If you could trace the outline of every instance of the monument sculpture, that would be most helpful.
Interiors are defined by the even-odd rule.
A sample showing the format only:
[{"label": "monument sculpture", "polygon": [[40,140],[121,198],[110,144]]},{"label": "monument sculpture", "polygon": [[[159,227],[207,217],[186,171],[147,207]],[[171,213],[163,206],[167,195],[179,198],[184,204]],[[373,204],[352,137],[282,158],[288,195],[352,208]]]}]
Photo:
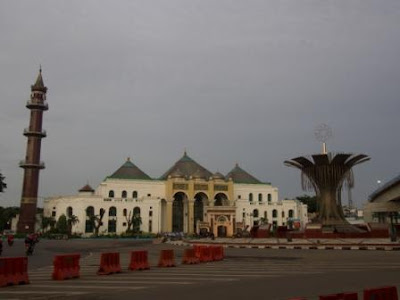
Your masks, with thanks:
[{"label": "monument sculpture", "polygon": [[334,153],[328,152],[326,146],[326,141],[331,136],[332,132],[328,125],[323,124],[316,129],[316,136],[318,140],[322,142],[322,153],[309,156],[301,156],[285,161],[285,165],[297,168],[301,170],[302,186],[303,190],[315,190],[317,198],[317,217],[313,222],[327,226],[334,227],[336,231],[358,231],[356,227],[351,226],[345,219],[342,208],[341,199],[340,195],[343,187],[346,184],[348,188],[352,188],[354,181],[352,167],[370,159],[366,154]]}]

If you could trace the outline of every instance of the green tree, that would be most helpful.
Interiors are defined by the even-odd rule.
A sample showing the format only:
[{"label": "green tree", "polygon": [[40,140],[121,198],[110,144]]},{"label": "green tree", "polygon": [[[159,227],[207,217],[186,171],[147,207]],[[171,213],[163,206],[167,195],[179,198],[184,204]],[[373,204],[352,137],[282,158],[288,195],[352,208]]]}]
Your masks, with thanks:
[{"label": "green tree", "polygon": [[50,227],[50,230],[54,230],[54,227],[56,223],[56,219],[55,221],[54,217],[48,217],[42,216],[41,221],[42,232],[46,232],[48,227]]},{"label": "green tree", "polygon": [[68,230],[68,235],[71,235],[72,233],[72,228],[75,224],[79,223],[79,220],[76,215],[72,215],[67,218]]},{"label": "green tree", "polygon": [[132,231],[135,235],[136,234],[140,232],[140,225],[142,224],[142,220],[139,214],[133,214],[132,219]]},{"label": "green tree", "polygon": [[296,199],[303,203],[307,205],[308,214],[309,213],[313,213],[317,212],[317,206],[318,208],[317,201],[317,197],[315,196],[304,195],[296,197]]},{"label": "green tree", "polygon": [[2,174],[1,172],[0,174],[0,192],[5,192],[3,191],[7,188],[7,184],[4,182],[5,178]]},{"label": "green tree", "polygon": [[94,235],[96,238],[99,234],[99,230],[102,224],[103,216],[104,218],[105,211],[102,207],[100,210],[100,214],[99,215],[95,215],[87,212],[87,216],[89,216],[89,222],[93,225],[91,225],[94,229],[95,230]]},{"label": "green tree", "polygon": [[8,207],[6,208],[0,207],[0,231],[2,231],[5,229],[10,229],[11,227],[11,222],[14,217],[19,213],[19,207]]},{"label": "green tree", "polygon": [[59,218],[56,224],[56,231],[61,234],[67,234],[68,232],[68,225],[67,218],[63,213]]}]

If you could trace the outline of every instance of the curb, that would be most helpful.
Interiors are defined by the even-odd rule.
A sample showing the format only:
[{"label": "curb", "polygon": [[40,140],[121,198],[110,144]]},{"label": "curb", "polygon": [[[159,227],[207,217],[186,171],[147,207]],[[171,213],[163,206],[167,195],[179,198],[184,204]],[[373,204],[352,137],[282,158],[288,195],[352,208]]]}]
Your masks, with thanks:
[{"label": "curb", "polygon": [[258,249],[289,250],[354,250],[393,251],[400,251],[400,245],[391,245],[386,244],[378,245],[374,244],[352,245],[339,245],[335,244],[325,245],[299,245],[301,244],[293,245],[289,245],[269,244],[265,245],[259,244],[260,245],[242,244],[231,244],[199,242],[195,242],[191,243],[187,242],[168,242],[171,244],[177,246],[191,246],[194,244],[219,245],[221,245],[225,248],[246,249]]}]

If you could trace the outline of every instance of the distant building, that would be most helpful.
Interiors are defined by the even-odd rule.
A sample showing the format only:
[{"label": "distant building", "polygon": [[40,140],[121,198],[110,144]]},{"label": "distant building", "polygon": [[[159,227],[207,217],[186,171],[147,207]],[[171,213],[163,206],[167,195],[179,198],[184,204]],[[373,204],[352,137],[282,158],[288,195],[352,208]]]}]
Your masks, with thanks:
[{"label": "distant building", "polygon": [[369,197],[369,201],[364,207],[364,218],[366,222],[371,222],[390,223],[391,219],[397,223],[398,216],[400,211],[400,174],[391,180],[384,184],[373,192]]},{"label": "distant building", "polygon": [[263,183],[242,169],[238,164],[225,176],[219,172],[213,173],[208,170],[189,157],[186,153],[167,171],[158,179],[151,178],[128,159],[122,166],[111,175],[105,178],[95,190],[88,185],[79,190],[78,195],[53,197],[44,200],[44,216],[58,218],[64,213],[67,217],[74,215],[80,221],[73,225],[72,232],[90,236],[94,231],[93,224],[90,220],[90,215],[99,215],[101,210],[105,211],[99,234],[120,234],[126,231],[133,215],[140,216],[141,220],[140,230],[144,232],[158,233],[167,232],[182,232],[191,234],[199,231],[199,224],[206,224],[211,232],[220,237],[231,236],[235,233],[237,224],[253,225],[262,222],[267,222],[277,226],[283,226],[295,222],[303,227],[307,222],[307,206],[296,200],[278,200],[278,189],[269,183]]}]

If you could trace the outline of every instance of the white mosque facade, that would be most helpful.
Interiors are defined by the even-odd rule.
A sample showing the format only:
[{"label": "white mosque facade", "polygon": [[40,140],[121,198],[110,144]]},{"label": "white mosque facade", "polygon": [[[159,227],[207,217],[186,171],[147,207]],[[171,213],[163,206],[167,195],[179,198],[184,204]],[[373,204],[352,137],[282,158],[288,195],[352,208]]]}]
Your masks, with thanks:
[{"label": "white mosque facade", "polygon": [[218,172],[212,173],[192,159],[185,152],[182,158],[177,161],[173,166],[158,179],[151,178],[128,159],[119,169],[109,176],[94,190],[88,185],[84,186],[76,196],[61,196],[46,198],[44,202],[44,216],[53,217],[56,221],[63,214],[70,218],[73,214],[79,221],[73,225],[71,232],[85,236],[91,236],[94,232],[93,224],[90,220],[93,215],[98,216],[103,212],[99,234],[121,234],[126,232],[133,215],[141,217],[140,231],[149,233],[182,232],[189,234],[198,233],[200,226],[206,226],[215,236],[226,237],[233,236],[238,226],[253,225],[263,222],[278,226],[284,226],[294,221],[302,227],[308,222],[307,215],[307,206],[296,200],[279,200],[277,188],[268,183],[263,183],[237,165],[225,176]]}]

